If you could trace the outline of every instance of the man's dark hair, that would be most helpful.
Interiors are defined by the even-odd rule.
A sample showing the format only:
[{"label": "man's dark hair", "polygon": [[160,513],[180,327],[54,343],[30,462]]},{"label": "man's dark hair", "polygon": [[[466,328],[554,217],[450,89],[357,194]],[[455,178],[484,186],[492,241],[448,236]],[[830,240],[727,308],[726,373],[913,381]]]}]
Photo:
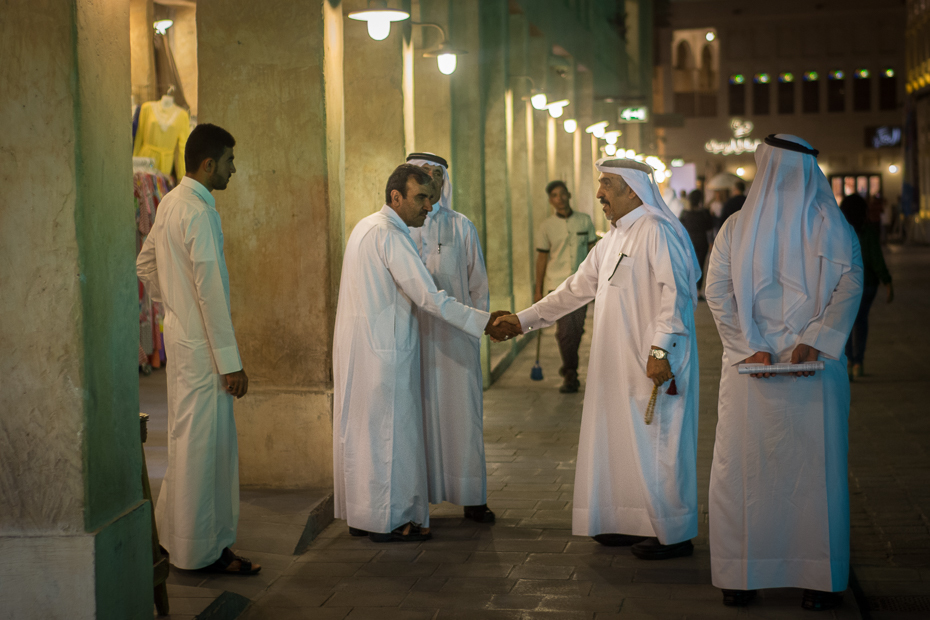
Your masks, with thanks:
[{"label": "man's dark hair", "polygon": [[742,181],[736,181],[734,184],[735,189],[737,189],[741,194],[745,193],[745,189],[746,187],[744,182]]},{"label": "man's dark hair", "polygon": [[849,224],[853,227],[856,232],[861,232],[867,223],[868,213],[868,205],[865,199],[857,193],[853,193],[844,197],[840,203],[839,207]]},{"label": "man's dark hair", "polygon": [[563,188],[568,194],[569,191],[565,182],[561,180],[555,180],[548,183],[545,189],[547,196],[551,195],[552,191],[559,187]]},{"label": "man's dark hair", "polygon": [[688,194],[688,199],[690,204],[692,208],[696,208],[701,206],[704,200],[704,195],[701,190],[695,189]]},{"label": "man's dark hair", "polygon": [[196,126],[191,132],[187,140],[184,155],[185,166],[188,172],[196,171],[205,159],[213,159],[217,161],[221,158],[226,148],[233,148],[236,143],[234,137],[226,130],[213,124],[205,123]]},{"label": "man's dark hair", "polygon": [[405,163],[400,165],[393,171],[388,180],[385,190],[385,204],[391,205],[391,195],[393,190],[398,190],[403,198],[407,198],[407,182],[410,177],[414,177],[419,185],[425,185],[431,183],[432,179],[430,175],[424,168],[414,165]]}]

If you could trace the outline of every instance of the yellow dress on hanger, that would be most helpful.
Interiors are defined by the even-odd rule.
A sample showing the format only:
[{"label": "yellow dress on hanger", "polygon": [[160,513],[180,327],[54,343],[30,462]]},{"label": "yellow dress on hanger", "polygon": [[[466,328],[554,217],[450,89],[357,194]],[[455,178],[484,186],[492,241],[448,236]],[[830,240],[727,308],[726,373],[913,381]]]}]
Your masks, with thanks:
[{"label": "yellow dress on hanger", "polygon": [[142,104],[139,117],[139,122],[133,149],[133,156],[153,158],[157,169],[166,175],[170,175],[173,167],[176,171],[176,178],[181,179],[185,174],[184,153],[186,142],[190,132],[190,118],[188,112],[179,106],[173,104],[166,108],[161,101],[151,101]]}]

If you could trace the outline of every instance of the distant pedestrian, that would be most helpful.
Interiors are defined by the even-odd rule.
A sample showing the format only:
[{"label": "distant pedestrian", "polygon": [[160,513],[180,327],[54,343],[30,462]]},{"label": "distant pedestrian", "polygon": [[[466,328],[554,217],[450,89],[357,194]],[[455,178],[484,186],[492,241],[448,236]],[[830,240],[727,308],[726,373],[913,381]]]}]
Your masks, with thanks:
[{"label": "distant pedestrian", "polygon": [[[709,493],[709,515],[712,582],[723,591],[723,603],[729,606],[745,606],[760,588],[804,588],[802,607],[818,611],[838,605],[849,578],[850,526],[847,468],[850,389],[842,367],[843,349],[858,308],[862,284],[862,266],[858,241],[836,206],[830,187],[815,158],[818,152],[794,135],[769,136],[755,154],[759,170],[743,210],[729,218],[716,239],[708,270],[706,296],[724,346],[718,408],[718,418]],[[739,375],[739,363],[798,363],[822,361],[825,369],[816,373]]]},{"label": "distant pedestrian", "polygon": [[879,283],[887,286],[887,304],[893,301],[894,293],[891,276],[884,261],[878,232],[873,224],[868,221],[869,205],[859,194],[852,194],[845,197],[840,204],[840,208],[849,223],[855,231],[861,247],[864,272],[863,293],[858,312],[851,332],[846,344],[847,368],[849,378],[853,380],[862,376],[865,350],[868,331],[868,316],[872,302],[877,294]]},{"label": "distant pedestrian", "polygon": [[733,188],[734,194],[724,203],[718,230],[725,223],[728,218],[741,209],[746,200],[745,191],[745,183],[742,181],[736,181]]},{"label": "distant pedestrian", "polygon": [[[537,231],[535,242],[537,251],[535,292],[534,301],[538,301],[555,289],[578,269],[597,240],[596,232],[591,219],[587,214],[573,211],[570,204],[571,196],[564,181],[554,180],[545,187],[550,204],[553,208],[553,215],[543,221]],[[576,393],[581,385],[578,376],[578,351],[583,333],[587,307],[583,306],[559,319],[556,324],[556,339],[558,343],[562,362],[560,371],[563,381],[560,393]]]},{"label": "distant pedestrian", "polygon": [[[715,226],[711,213],[701,206],[701,191],[695,190],[688,196],[688,205],[681,214],[679,218],[690,238],[699,264],[703,272],[706,257],[710,247],[709,236]],[[700,292],[703,282],[703,274],[697,284],[700,299],[704,298]]]}]

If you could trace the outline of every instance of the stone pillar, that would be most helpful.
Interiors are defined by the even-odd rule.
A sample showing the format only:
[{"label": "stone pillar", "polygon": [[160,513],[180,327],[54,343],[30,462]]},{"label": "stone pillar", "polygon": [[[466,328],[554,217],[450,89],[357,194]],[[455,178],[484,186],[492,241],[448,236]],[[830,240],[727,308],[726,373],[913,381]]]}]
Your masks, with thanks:
[{"label": "stone pillar", "polygon": [[226,257],[230,275],[232,316],[244,367],[251,379],[249,394],[235,405],[239,442],[241,484],[277,488],[331,487],[332,483],[332,336],[344,239],[343,200],[343,24],[341,7],[323,2],[296,3],[291,1],[207,0],[197,4],[200,121],[220,125],[236,136],[236,173],[226,191],[216,193],[217,207],[223,218]]},{"label": "stone pillar", "polygon": [[180,6],[174,8],[174,24],[170,32],[172,36],[172,50],[181,83],[181,87],[190,110],[191,117],[196,119],[198,112],[198,75],[196,17],[196,7]]},{"label": "stone pillar", "polygon": [[[534,234],[541,222],[551,215],[552,209],[548,202],[548,198],[545,192],[545,187],[552,178],[549,173],[548,166],[549,141],[548,134],[548,113],[544,110],[531,109],[533,128],[533,143],[531,165],[533,170],[532,183],[530,190],[533,208]],[[548,69],[548,60],[549,48],[547,40],[542,36],[535,36],[531,35],[529,42],[529,53],[530,75],[534,80],[537,88],[545,88]],[[534,267],[535,265],[535,248],[534,250]]]},{"label": "stone pillar", "polygon": [[[384,205],[384,190],[387,180],[394,168],[405,161],[408,146],[413,148],[413,66],[413,53],[410,21],[392,23],[389,37],[382,41],[375,41],[368,35],[366,23],[345,18],[344,23],[345,49],[344,69],[345,91],[345,238],[361,219],[379,210]],[[367,0],[345,0],[341,5],[345,14],[368,7]]]},{"label": "stone pillar", "polygon": [[131,89],[132,96],[138,105],[157,98],[157,87],[155,75],[153,33],[154,13],[153,0],[129,0],[130,27]]},{"label": "stone pillar", "polygon": [[[436,58],[423,58],[423,52],[439,45],[440,39],[439,31],[430,27],[414,28],[413,39],[415,46],[413,55],[414,69],[414,121],[415,139],[412,151],[431,152],[447,159],[450,164],[450,176],[455,184],[455,162],[451,160],[451,81],[457,77],[459,69],[448,77],[439,71]],[[449,0],[421,0],[413,15],[420,22],[436,23],[449,34]],[[475,60],[470,53],[457,59],[459,67]]]},{"label": "stone pillar", "polygon": [[[535,250],[533,244],[532,192],[530,159],[531,155],[532,107],[528,99],[531,89],[528,79],[512,77],[509,85],[513,94],[512,115],[513,148],[509,162],[511,202],[513,287],[515,310],[522,310],[533,303]],[[528,61],[529,23],[523,14],[511,14],[509,18],[509,66],[511,76],[526,76],[529,70]]]},{"label": "stone pillar", "polygon": [[128,100],[130,92],[129,2],[15,0],[5,3],[0,28],[0,116],[5,122],[0,136],[0,260],[0,341],[6,354],[0,360],[0,412],[0,599],[4,618],[148,619],[153,614],[150,504],[142,500],[137,371],[139,334]]},{"label": "stone pillar", "polygon": [[589,142],[590,136],[583,131],[592,124],[593,102],[594,93],[593,76],[591,72],[579,70],[576,74],[576,91],[577,103],[575,110],[578,127],[574,135],[576,159],[574,203],[579,210],[591,216],[593,221],[597,222],[597,216],[601,209],[599,204],[595,198],[597,176],[592,158],[592,152]]}]

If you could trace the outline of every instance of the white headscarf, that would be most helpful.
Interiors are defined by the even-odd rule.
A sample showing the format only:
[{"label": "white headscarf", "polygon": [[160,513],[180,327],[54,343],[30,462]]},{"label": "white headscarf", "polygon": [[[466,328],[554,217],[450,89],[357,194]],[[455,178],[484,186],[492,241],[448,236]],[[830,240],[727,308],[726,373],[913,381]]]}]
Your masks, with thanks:
[{"label": "white headscarf", "polygon": [[[786,326],[794,333],[801,333],[810,321],[823,311],[841,277],[852,265],[852,233],[837,205],[827,179],[817,164],[815,156],[763,143],[755,153],[757,173],[732,233],[731,248],[731,270],[741,329],[750,347],[758,351],[771,351],[753,318],[753,300],[763,288],[776,280],[784,287],[783,312]],[[809,144],[796,136],[778,133],[774,138],[796,144],[813,151]]]},{"label": "white headscarf", "polygon": [[[422,167],[424,164],[437,165],[441,167],[443,171],[443,186],[439,202],[440,207],[452,211],[452,188],[447,166],[440,161],[422,158],[414,158],[412,159],[408,157],[406,163]],[[435,155],[435,154],[424,152],[423,155]],[[422,153],[416,153],[415,155]]]},{"label": "white headscarf", "polygon": [[688,280],[691,284],[692,303],[697,305],[697,283],[701,276],[701,266],[698,262],[690,237],[680,221],[669,208],[663,199],[652,174],[652,168],[647,164],[624,158],[609,157],[598,160],[594,165],[599,172],[621,176],[642,202],[645,209],[649,212],[665,220],[671,225],[690,259]]}]

